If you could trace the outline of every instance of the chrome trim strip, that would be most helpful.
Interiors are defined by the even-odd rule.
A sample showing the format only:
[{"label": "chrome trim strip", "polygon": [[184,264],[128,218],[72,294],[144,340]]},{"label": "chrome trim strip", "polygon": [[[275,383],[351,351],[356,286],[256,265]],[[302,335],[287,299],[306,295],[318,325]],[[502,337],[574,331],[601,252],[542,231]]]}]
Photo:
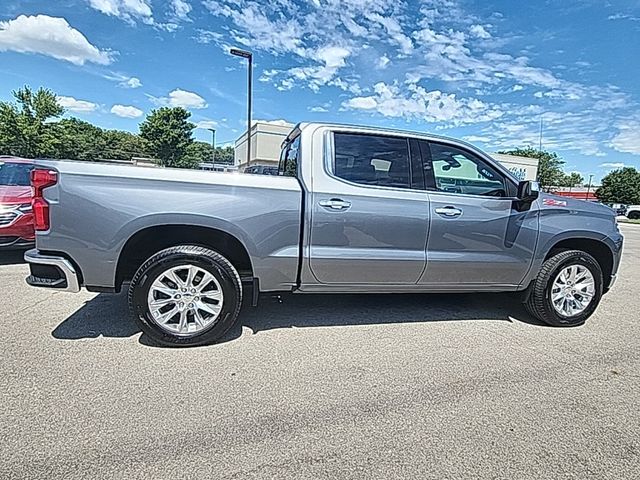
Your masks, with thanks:
[{"label": "chrome trim strip", "polygon": [[39,253],[38,249],[32,249],[25,252],[24,257],[25,261],[29,263],[36,264],[50,265],[58,267],[65,276],[67,284],[67,288],[60,288],[55,290],[77,293],[80,291],[80,287],[77,274],[72,264],[66,259],[62,257],[45,255]]}]

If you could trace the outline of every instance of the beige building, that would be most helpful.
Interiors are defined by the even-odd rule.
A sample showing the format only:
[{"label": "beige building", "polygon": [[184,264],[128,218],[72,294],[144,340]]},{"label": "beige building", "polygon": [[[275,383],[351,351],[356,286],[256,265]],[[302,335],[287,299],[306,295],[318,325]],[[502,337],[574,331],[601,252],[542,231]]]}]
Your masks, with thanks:
[{"label": "beige building", "polygon": [[490,156],[498,161],[509,170],[520,180],[535,180],[537,176],[538,166],[539,160],[534,158],[525,157],[510,155],[495,153],[491,153]]},{"label": "beige building", "polygon": [[[277,166],[283,141],[295,125],[281,120],[276,121],[257,121],[253,124],[251,134],[251,165],[264,165]],[[505,166],[521,180],[536,180],[538,165],[538,159],[493,153],[489,154]],[[239,171],[243,171],[247,164],[246,158],[247,136],[246,132],[235,141],[235,150],[234,165]]]},{"label": "beige building", "polygon": [[[253,123],[251,134],[251,165],[278,165],[281,146],[286,137],[295,125],[281,120],[276,121],[257,121]],[[235,148],[234,165],[242,172],[247,165],[247,133],[246,132],[235,141]]]}]

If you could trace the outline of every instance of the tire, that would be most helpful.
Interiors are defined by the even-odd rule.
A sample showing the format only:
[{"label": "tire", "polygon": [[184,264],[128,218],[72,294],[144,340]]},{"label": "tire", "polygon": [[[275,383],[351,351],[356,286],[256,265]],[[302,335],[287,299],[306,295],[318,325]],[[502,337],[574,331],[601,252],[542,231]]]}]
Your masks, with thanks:
[{"label": "tire", "polygon": [[631,219],[635,220],[636,219],[640,219],[640,212],[638,211],[633,211],[628,214],[628,218]]},{"label": "tire", "polygon": [[[242,303],[242,285],[238,272],[225,257],[214,251],[203,247],[184,245],[165,249],[151,256],[136,272],[129,287],[128,298],[130,311],[142,332],[161,345],[178,347],[195,346],[210,344],[221,338],[234,324],[239,314]],[[158,304],[164,303],[163,307],[149,308],[152,301]]]},{"label": "tire", "polygon": [[[601,268],[597,261],[588,253],[577,250],[559,251],[544,262],[538,275],[529,288],[528,296],[524,304],[530,314],[548,325],[559,327],[581,326],[595,311],[601,299],[603,292],[603,276]],[[579,272],[584,272],[583,268],[587,269],[593,278],[593,295],[585,309],[574,314],[560,314],[554,307],[552,300],[552,295],[559,295],[559,291],[554,292],[554,283],[561,273],[566,269],[577,265]],[[559,302],[563,305],[563,300],[561,294]],[[586,299],[578,294],[579,299]],[[568,286],[563,288],[572,288]]]}]

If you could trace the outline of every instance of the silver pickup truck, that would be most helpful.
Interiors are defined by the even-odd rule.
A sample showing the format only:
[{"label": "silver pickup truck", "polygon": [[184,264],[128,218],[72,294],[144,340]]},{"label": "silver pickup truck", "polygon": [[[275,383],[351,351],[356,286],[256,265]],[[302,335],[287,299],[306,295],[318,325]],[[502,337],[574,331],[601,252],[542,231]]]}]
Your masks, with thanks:
[{"label": "silver pickup truck", "polygon": [[142,330],[156,341],[170,345],[198,345],[216,341],[236,321],[243,299],[255,305],[261,292],[293,292],[297,293],[520,292],[530,314],[553,326],[580,325],[594,312],[603,294],[613,286],[619,264],[623,240],[610,207],[540,193],[535,181],[518,182],[501,164],[467,143],[434,135],[363,127],[304,123],[294,129],[283,144],[278,177],[72,162],[38,161],[32,176],[38,247],[25,253],[32,273],[26,280],[31,285],[69,291],[117,292],[128,283],[131,314]]}]

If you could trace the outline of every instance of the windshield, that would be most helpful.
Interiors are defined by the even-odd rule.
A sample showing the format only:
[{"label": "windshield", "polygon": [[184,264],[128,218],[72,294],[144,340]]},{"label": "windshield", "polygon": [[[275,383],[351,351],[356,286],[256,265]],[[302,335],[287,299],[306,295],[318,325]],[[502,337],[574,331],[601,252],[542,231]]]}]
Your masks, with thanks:
[{"label": "windshield", "polygon": [[30,172],[33,168],[33,166],[29,164],[0,162],[0,185],[5,186],[30,186]]}]

